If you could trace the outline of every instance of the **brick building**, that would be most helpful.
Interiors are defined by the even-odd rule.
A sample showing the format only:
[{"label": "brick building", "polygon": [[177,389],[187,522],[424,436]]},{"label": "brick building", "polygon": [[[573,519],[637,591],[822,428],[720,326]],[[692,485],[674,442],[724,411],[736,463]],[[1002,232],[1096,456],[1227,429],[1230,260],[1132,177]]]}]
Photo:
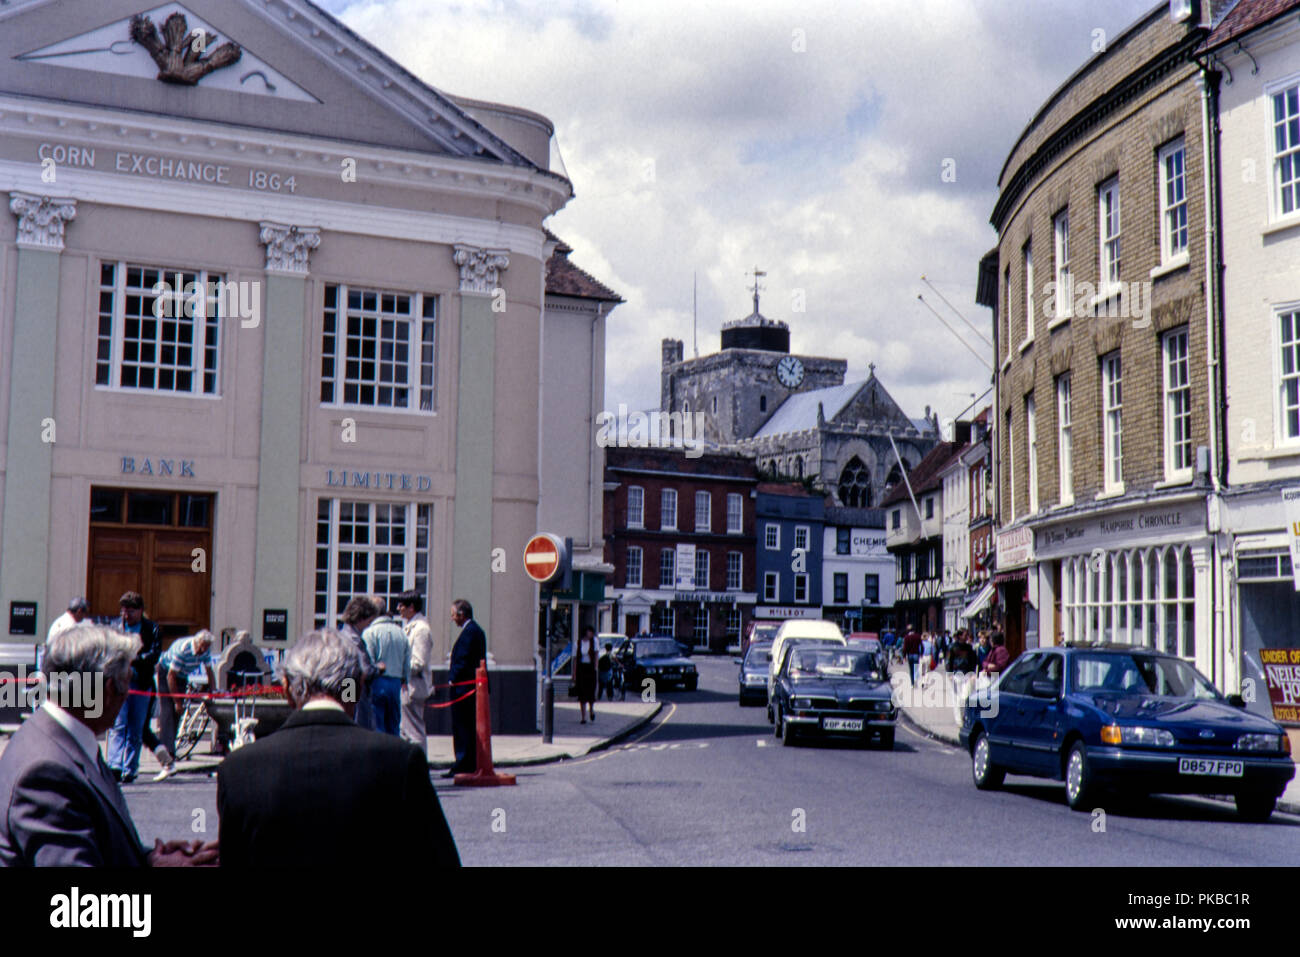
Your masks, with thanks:
[{"label": "brick building", "polygon": [[1206,489],[1213,464],[1215,392],[1207,374],[1206,230],[1205,93],[1195,55],[1216,10],[1205,3],[1156,6],[1077,70],[1042,106],[1013,146],[1003,168],[991,221],[998,232],[998,247],[981,265],[979,301],[994,311],[997,514],[996,574],[1001,619],[1012,649],[1077,639],[1132,641],[1179,653],[1211,673],[1211,574],[1215,545],[1206,523]]},{"label": "brick building", "polygon": [[755,472],[752,459],[738,454],[705,454],[691,459],[675,448],[607,448],[605,466],[605,561],[614,567],[609,595],[613,601],[613,628],[627,635],[643,633],[671,635],[696,647],[719,652],[740,644],[740,637],[752,617],[755,600]]}]

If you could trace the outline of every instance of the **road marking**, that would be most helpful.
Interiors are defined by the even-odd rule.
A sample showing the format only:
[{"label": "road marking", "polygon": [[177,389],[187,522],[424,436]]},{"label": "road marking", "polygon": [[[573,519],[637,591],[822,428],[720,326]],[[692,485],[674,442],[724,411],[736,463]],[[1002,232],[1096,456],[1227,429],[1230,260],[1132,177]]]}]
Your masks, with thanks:
[{"label": "road marking", "polygon": [[[651,736],[672,718],[678,708],[677,704],[669,702],[669,712],[660,722],[653,724],[648,731],[635,741],[622,745],[621,750],[646,749],[649,745],[636,742],[643,741]],[[562,766],[573,766],[604,758],[620,749],[614,749],[605,751],[596,755],[572,761],[562,762]],[[707,746],[706,742],[703,746]]]},{"label": "road marking", "polygon": [[767,741],[764,737],[756,740],[757,747],[767,747]]}]

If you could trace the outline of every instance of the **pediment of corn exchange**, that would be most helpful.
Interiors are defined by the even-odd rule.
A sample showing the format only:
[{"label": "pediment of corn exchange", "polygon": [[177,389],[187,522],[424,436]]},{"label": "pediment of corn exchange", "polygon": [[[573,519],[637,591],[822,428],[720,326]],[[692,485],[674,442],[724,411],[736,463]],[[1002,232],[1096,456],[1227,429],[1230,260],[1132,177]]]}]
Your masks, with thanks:
[{"label": "pediment of corn exchange", "polygon": [[0,95],[13,94],[158,115],[170,119],[202,121],[524,166],[528,160],[441,94],[425,84],[307,0],[190,0],[149,5],[148,0],[10,0],[0,7]]}]

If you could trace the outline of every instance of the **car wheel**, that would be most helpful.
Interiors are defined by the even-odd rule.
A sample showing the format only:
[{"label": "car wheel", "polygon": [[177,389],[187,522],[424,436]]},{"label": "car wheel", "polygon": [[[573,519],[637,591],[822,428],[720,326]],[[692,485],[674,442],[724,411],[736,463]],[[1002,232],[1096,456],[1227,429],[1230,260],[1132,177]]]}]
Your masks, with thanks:
[{"label": "car wheel", "polygon": [[1005,771],[992,762],[990,754],[990,747],[987,734],[980,733],[972,751],[972,770],[975,786],[981,790],[991,790],[1000,787],[1005,777]]},{"label": "car wheel", "polygon": [[784,732],[784,722],[781,707],[778,703],[775,707],[774,730],[774,736],[778,739],[782,739]]},{"label": "car wheel", "polygon": [[894,748],[895,736],[895,730],[891,728],[880,733],[880,743],[882,748],[886,750],[891,750]]},{"label": "car wheel", "polygon": [[1096,789],[1084,744],[1080,741],[1076,741],[1069,752],[1065,768],[1066,796],[1069,807],[1074,810],[1088,810]]},{"label": "car wheel", "polygon": [[785,722],[783,730],[783,744],[788,747],[793,746],[796,742],[797,733],[794,727]]},{"label": "car wheel", "polygon": [[687,681],[685,685],[685,690],[689,691],[693,691],[697,690],[698,684],[698,678],[691,680]]},{"label": "car wheel", "polygon": [[1277,797],[1256,793],[1240,793],[1235,796],[1235,800],[1238,816],[1245,821],[1261,823],[1269,820],[1275,808]]}]

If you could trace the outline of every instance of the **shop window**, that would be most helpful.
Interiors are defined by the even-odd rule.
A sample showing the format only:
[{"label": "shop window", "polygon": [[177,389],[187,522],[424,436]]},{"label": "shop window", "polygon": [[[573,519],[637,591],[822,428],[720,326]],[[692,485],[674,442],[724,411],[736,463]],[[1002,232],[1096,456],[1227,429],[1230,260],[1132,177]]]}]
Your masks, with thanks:
[{"label": "shop window", "polygon": [[1155,648],[1187,658],[1195,658],[1195,572],[1190,546],[1169,546],[1162,548],[1122,550],[1098,556],[1078,556],[1064,561],[1062,569],[1062,595],[1063,633],[1074,641],[1113,641]]},{"label": "shop window", "polygon": [[433,507],[429,504],[398,504],[346,501],[322,498],[318,503],[316,550],[315,627],[338,627],[341,614],[350,599],[357,595],[378,595],[393,607],[397,596],[411,588],[428,597],[431,528]]},{"label": "shop window", "polygon": [[324,298],[321,399],[322,404],[430,412],[434,409],[437,296],[358,288],[332,284],[325,287]]}]

